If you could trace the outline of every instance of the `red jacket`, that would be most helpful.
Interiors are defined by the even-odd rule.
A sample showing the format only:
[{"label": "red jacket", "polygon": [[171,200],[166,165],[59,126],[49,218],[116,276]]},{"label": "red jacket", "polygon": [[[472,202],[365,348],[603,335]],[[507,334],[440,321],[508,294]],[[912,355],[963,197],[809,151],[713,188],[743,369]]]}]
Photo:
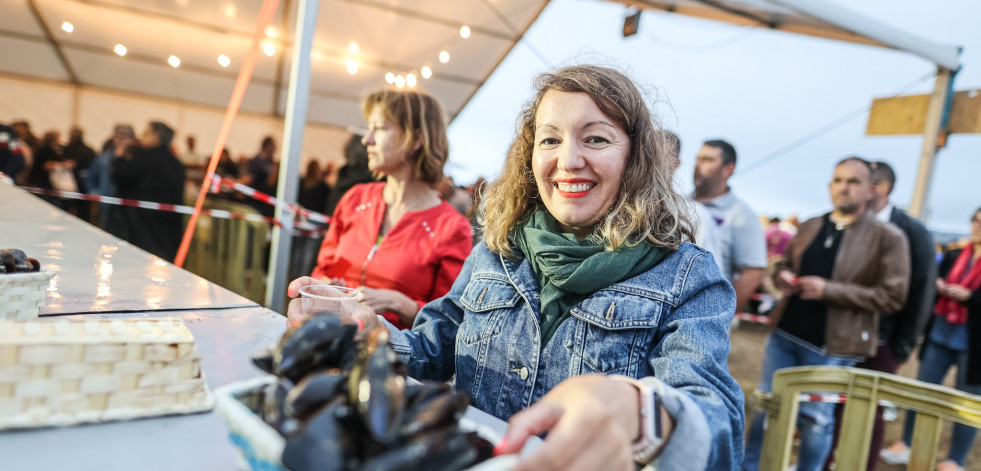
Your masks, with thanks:
[{"label": "red jacket", "polygon": [[[374,248],[385,213],[385,204],[382,197],[385,182],[356,185],[351,188],[338,203],[318,256],[318,262],[311,276],[317,278],[342,278],[349,287],[367,286],[372,288],[396,290],[416,301],[420,308],[425,304],[446,294],[460,272],[464,261],[471,251],[472,239],[469,221],[445,202],[426,210],[406,213],[383,238],[381,244]],[[410,324],[402,323],[394,312],[387,312],[382,315],[400,329],[411,328]]]}]

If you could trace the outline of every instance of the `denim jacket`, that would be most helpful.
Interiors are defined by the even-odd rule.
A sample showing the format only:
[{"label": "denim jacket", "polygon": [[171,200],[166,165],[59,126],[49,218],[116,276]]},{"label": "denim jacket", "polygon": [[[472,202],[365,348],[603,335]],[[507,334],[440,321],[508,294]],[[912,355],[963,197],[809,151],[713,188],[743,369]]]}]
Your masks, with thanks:
[{"label": "denim jacket", "polygon": [[653,464],[658,469],[736,469],[743,459],[744,393],[728,372],[729,337],[727,331],[735,310],[735,293],[708,252],[686,243],[649,271],[596,292],[574,307],[545,347],[541,348],[539,286],[526,259],[513,261],[491,251],[482,243],[473,249],[449,294],[428,304],[419,312],[411,331],[400,331],[390,326],[392,345],[408,364],[411,377],[447,381],[456,373],[456,387],[471,394],[473,406],[504,420],[535,402],[568,377],[588,373],[619,374],[646,380],[659,391],[663,404],[676,425],[669,441]]}]

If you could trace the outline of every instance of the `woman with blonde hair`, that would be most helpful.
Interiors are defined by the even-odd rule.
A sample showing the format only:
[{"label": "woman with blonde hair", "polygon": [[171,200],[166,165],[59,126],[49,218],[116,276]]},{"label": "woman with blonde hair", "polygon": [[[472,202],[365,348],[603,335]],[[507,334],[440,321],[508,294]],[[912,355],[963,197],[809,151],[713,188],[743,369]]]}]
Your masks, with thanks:
[{"label": "woman with blonde hair", "polygon": [[[455,386],[471,395],[473,406],[510,422],[508,432],[496,451],[515,454],[530,436],[548,433],[542,446],[519,462],[515,470],[625,470],[652,463],[659,469],[734,469],[741,461],[744,419],[742,390],[728,372],[728,325],[734,314],[735,293],[709,254],[688,242],[694,237],[686,200],[672,187],[673,164],[659,128],[637,87],[623,74],[610,68],[582,65],[543,74],[536,81],[537,92],[519,117],[517,137],[509,150],[503,173],[486,194],[484,241],[472,251],[449,294],[423,307],[411,331],[398,331],[364,309],[357,314],[367,330],[384,323],[389,328],[394,349],[404,358],[414,378],[448,380],[455,375]],[[294,281],[290,293],[313,281],[308,278]]]},{"label": "woman with blonde hair", "polygon": [[358,288],[368,306],[398,328],[410,328],[418,311],[426,303],[446,294],[455,280],[472,245],[469,221],[441,199],[434,187],[441,181],[449,150],[443,110],[434,97],[418,91],[383,90],[369,95],[362,104],[362,110],[369,127],[362,141],[367,148],[368,166],[371,171],[386,177],[386,181],[354,185],[339,201],[321,247],[312,277],[340,285]]}]

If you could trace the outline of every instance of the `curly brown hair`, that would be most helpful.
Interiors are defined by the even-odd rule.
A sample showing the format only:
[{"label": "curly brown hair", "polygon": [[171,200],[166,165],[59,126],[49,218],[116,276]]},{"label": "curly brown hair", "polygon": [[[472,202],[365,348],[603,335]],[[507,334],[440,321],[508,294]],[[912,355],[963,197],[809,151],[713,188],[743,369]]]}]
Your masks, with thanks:
[{"label": "curly brown hair", "polygon": [[[445,116],[442,106],[434,97],[424,92],[405,90],[385,89],[373,93],[366,97],[361,106],[362,112],[366,120],[375,106],[381,106],[383,117],[397,126],[403,135],[403,149],[410,149],[406,157],[413,168],[415,178],[433,187],[442,180],[444,167],[449,155],[449,144],[446,132]],[[417,137],[421,136],[421,146],[417,149],[412,149],[412,144]]]},{"label": "curly brown hair", "polygon": [[505,165],[500,176],[488,190],[483,211],[483,227],[486,243],[491,250],[509,257],[514,257],[511,236],[516,226],[527,219],[533,210],[542,205],[531,164],[534,145],[536,113],[545,94],[550,91],[588,94],[604,114],[626,132],[630,139],[630,150],[617,194],[609,212],[594,226],[594,233],[605,241],[607,250],[613,250],[625,244],[633,245],[643,242],[675,251],[681,243],[695,240],[690,204],[673,187],[674,159],[669,142],[658,121],[647,106],[641,92],[627,76],[612,68],[590,65],[575,65],[539,75],[535,81],[536,94],[523,108],[517,123],[517,135],[507,154]]}]

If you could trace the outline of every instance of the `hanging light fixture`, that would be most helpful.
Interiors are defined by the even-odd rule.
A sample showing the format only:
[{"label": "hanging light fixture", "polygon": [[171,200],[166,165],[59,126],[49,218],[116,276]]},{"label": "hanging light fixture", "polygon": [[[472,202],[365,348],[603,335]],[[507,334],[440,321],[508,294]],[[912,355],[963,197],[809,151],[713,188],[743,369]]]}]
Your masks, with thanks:
[{"label": "hanging light fixture", "polygon": [[401,75],[400,75],[396,77],[395,82],[396,87],[400,89],[405,87],[406,83],[406,78]]},{"label": "hanging light fixture", "polygon": [[415,87],[417,83],[417,79],[414,73],[408,73],[406,76],[405,81],[407,86],[411,87]]},{"label": "hanging light fixture", "polygon": [[121,44],[116,44],[113,50],[116,54],[120,56],[124,56],[128,53],[127,47]]},{"label": "hanging light fixture", "polygon": [[462,25],[459,31],[461,38],[466,39],[470,37],[471,35],[471,30],[469,26],[465,25]]},{"label": "hanging light fixture", "polygon": [[230,59],[227,55],[223,54],[222,54],[218,56],[217,61],[221,67],[226,68],[230,65]]},{"label": "hanging light fixture", "polygon": [[353,75],[357,74],[358,70],[358,66],[356,62],[352,61],[348,61],[346,65],[346,69],[349,74]]},{"label": "hanging light fixture", "polygon": [[358,54],[359,52],[359,45],[355,42],[350,42],[348,46],[348,49],[351,54]]},{"label": "hanging light fixture", "polygon": [[68,33],[72,33],[74,31],[74,27],[72,23],[67,21],[64,21],[61,26],[62,30]]},{"label": "hanging light fixture", "polygon": [[180,58],[174,55],[170,55],[168,59],[167,63],[173,67],[173,68],[177,68],[180,66],[181,62]]},{"label": "hanging light fixture", "polygon": [[450,58],[450,54],[445,50],[441,50],[438,56],[440,62],[445,64],[449,62]]},{"label": "hanging light fixture", "polygon": [[425,79],[427,79],[431,78],[432,74],[432,70],[431,68],[427,66],[423,66],[420,71],[421,76]]},{"label": "hanging light fixture", "polygon": [[396,80],[396,77],[394,73],[390,72],[389,72],[385,74],[385,81],[389,84],[394,84]]},{"label": "hanging light fixture", "polygon": [[266,55],[270,57],[276,54],[276,49],[275,45],[270,42],[265,42],[263,45],[263,51]]}]

